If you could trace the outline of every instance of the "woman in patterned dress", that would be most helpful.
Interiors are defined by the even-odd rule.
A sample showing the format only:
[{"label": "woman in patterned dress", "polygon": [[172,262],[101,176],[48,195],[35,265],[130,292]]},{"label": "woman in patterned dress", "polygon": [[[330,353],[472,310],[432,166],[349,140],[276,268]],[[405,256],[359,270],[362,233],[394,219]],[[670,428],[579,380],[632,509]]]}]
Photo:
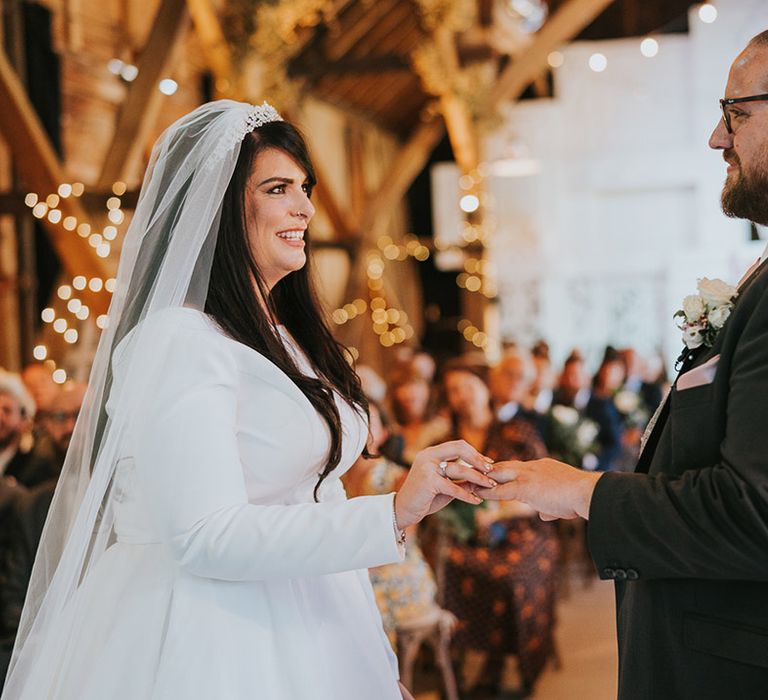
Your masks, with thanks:
[{"label": "woman in patterned dress", "polygon": [[[453,541],[448,550],[445,565],[445,606],[460,619],[453,648],[483,652],[487,658],[480,683],[491,691],[499,689],[506,656],[516,655],[523,688],[530,690],[548,658],[554,654],[555,588],[559,552],[556,532],[552,523],[542,522],[535,512],[516,502],[506,502],[497,509],[462,509],[459,503],[449,507],[455,512],[462,511],[475,521],[474,531],[466,542]],[[500,422],[492,412],[484,367],[457,361],[446,366],[443,373],[443,384],[452,420],[451,436],[464,439],[496,461],[539,459],[547,454],[537,428],[519,413],[507,422]]]}]

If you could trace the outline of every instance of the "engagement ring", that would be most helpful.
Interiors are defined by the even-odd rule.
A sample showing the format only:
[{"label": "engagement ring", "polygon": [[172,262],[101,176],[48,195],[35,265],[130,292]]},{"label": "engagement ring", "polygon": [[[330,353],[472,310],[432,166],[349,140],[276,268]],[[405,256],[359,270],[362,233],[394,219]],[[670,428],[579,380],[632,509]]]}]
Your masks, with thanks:
[{"label": "engagement ring", "polygon": [[440,474],[443,478],[447,478],[446,470],[448,465],[448,461],[441,461],[438,466],[438,467]]}]

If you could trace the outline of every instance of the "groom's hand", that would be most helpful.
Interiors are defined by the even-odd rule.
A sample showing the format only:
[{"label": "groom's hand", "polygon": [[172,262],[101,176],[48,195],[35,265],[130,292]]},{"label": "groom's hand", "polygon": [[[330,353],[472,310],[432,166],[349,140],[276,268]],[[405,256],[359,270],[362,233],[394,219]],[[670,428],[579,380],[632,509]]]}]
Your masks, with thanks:
[{"label": "groom's hand", "polygon": [[527,504],[540,513],[543,520],[582,518],[588,519],[590,502],[597,480],[601,477],[600,473],[582,471],[552,459],[547,458],[528,462],[512,461],[496,463],[489,476],[500,484],[493,489],[479,488],[475,491],[481,498],[489,500],[517,500]]}]

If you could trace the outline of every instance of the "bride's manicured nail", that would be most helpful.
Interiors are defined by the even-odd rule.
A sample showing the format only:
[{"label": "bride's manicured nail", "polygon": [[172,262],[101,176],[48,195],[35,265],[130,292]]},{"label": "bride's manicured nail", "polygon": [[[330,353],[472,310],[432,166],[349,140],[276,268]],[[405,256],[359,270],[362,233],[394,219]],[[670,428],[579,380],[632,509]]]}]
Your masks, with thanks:
[{"label": "bride's manicured nail", "polygon": [[491,479],[488,479],[489,483],[490,483],[491,487],[495,487],[499,484],[495,481]]}]

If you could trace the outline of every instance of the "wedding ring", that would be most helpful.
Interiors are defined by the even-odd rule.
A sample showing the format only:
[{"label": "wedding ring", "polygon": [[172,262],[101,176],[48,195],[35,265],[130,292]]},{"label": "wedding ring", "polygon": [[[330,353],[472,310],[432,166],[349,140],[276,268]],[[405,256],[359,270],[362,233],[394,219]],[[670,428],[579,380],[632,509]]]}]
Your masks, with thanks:
[{"label": "wedding ring", "polygon": [[441,461],[438,466],[438,467],[440,474],[443,478],[447,478],[446,470],[448,465],[448,461]]}]

